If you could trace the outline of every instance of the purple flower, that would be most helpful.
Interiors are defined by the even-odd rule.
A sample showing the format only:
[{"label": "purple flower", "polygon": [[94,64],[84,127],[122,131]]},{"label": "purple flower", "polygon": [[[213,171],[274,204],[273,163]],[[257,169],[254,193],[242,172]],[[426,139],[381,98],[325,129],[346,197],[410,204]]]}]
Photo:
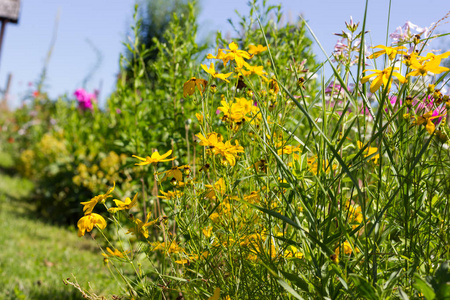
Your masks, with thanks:
[{"label": "purple flower", "polygon": [[75,91],[74,94],[77,99],[79,106],[80,109],[83,110],[92,110],[93,108],[93,103],[95,100],[95,94],[91,94],[86,92],[84,89],[80,88]]},{"label": "purple flower", "polygon": [[121,109],[117,108],[116,107],[116,112],[117,114],[121,114],[122,113]]}]

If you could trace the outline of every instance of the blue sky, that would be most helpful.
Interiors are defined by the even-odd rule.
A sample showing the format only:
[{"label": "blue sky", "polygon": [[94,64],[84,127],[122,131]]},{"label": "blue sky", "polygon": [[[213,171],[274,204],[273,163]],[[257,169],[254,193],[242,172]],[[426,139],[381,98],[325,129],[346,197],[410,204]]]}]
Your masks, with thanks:
[{"label": "blue sky", "polygon": [[[73,91],[82,85],[83,81],[97,61],[97,56],[91,45],[98,49],[102,55],[101,64],[87,85],[88,90],[101,89],[101,103],[114,89],[115,77],[119,70],[119,54],[125,49],[122,45],[132,21],[133,6],[136,0],[79,0],[75,1],[59,0],[22,0],[20,20],[18,25],[8,24],[2,50],[0,66],[0,90],[5,87],[7,75],[10,71],[13,75],[12,87],[9,99],[10,107],[17,107],[28,89],[29,82],[36,82],[42,70],[52,37],[56,17],[59,10],[59,22],[56,41],[47,70],[47,90],[52,98],[65,93],[72,95]],[[332,34],[345,28],[344,21],[348,21],[351,15],[356,23],[363,19],[365,0],[317,0],[313,1],[297,0],[274,1],[270,0],[269,4],[281,4],[287,18],[295,19],[299,14],[303,15],[321,42],[327,53],[331,53],[338,37]],[[390,32],[408,20],[422,27],[426,27],[443,17],[450,9],[450,0],[392,0]],[[241,0],[202,0],[200,4],[199,28],[202,34],[219,30],[225,33],[232,31],[226,19],[237,20],[235,9],[242,14],[248,14],[247,1]],[[373,45],[384,44],[386,35],[389,0],[369,0],[369,10],[367,28],[370,32]],[[436,30],[441,33],[450,32],[450,24],[444,24]],[[323,60],[324,56],[315,45],[318,60]],[[446,39],[447,43],[436,44],[440,47],[448,48],[450,41]]]}]

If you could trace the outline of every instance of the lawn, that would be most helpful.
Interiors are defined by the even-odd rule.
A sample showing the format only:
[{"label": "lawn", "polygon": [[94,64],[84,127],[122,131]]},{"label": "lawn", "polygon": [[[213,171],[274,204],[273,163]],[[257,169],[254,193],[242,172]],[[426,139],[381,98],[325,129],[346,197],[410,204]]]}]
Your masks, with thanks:
[{"label": "lawn", "polygon": [[98,295],[108,296],[114,294],[120,294],[121,290],[110,274],[107,267],[103,265],[103,260],[99,253],[96,243],[88,238],[78,238],[74,227],[68,229],[54,226],[36,218],[33,214],[32,206],[20,200],[27,196],[33,186],[31,182],[21,178],[0,174],[0,226],[2,230],[0,237],[0,284],[0,299],[83,299],[81,293],[71,286],[64,284],[63,280],[69,278],[73,281],[75,276],[82,287],[87,288],[88,282],[92,281],[92,292]]}]

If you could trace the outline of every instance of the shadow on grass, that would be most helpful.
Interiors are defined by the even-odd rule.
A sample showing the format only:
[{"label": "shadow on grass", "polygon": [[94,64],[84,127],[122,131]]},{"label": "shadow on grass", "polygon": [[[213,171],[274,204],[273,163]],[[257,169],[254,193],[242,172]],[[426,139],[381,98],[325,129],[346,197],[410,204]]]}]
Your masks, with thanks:
[{"label": "shadow on grass", "polygon": [[13,289],[8,291],[4,294],[2,299],[23,299],[46,300],[50,299],[55,300],[79,300],[86,299],[81,292],[70,286],[64,286],[64,288],[41,288],[37,286],[28,291],[24,291],[17,287]]}]

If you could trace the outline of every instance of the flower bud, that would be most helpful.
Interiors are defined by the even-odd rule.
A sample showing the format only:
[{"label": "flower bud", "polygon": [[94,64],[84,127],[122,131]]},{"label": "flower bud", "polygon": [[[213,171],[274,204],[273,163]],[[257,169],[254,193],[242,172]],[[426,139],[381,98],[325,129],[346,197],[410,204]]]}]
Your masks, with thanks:
[{"label": "flower bud", "polygon": [[297,81],[297,87],[300,88],[304,86],[305,79],[304,77],[300,77]]},{"label": "flower bud", "polygon": [[407,96],[406,99],[406,101],[405,102],[407,107],[410,108],[412,107],[412,98],[411,96]]},{"label": "flower bud", "polygon": [[446,101],[446,109],[449,110],[450,110],[450,101]]}]

